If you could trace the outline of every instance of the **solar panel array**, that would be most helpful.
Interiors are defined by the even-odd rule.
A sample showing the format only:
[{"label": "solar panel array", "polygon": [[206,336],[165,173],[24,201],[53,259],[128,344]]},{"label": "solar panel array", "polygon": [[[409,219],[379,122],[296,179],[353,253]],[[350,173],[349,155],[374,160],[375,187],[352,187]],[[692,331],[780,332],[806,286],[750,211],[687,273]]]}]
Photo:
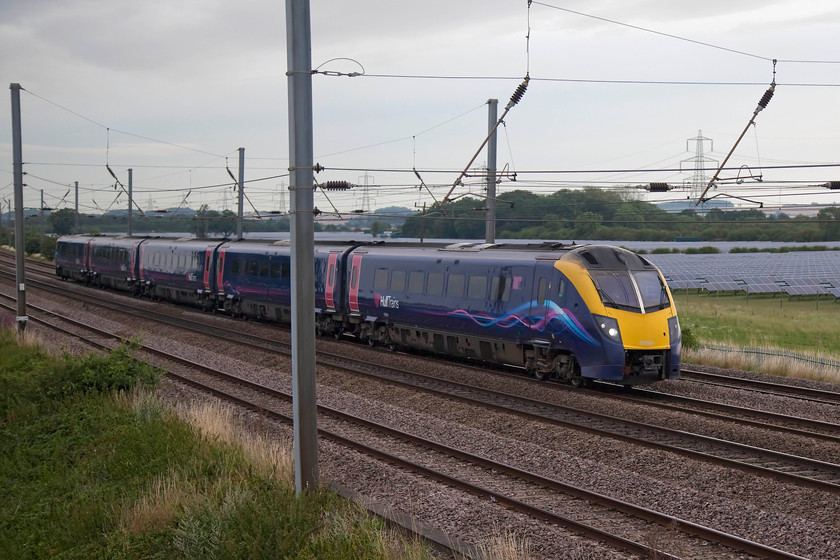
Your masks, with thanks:
[{"label": "solar panel array", "polygon": [[714,292],[744,292],[748,294],[786,294],[790,296],[827,294],[840,299],[840,251],[822,251],[820,252],[688,254],[650,254],[645,257],[659,267],[672,289],[693,289]]}]

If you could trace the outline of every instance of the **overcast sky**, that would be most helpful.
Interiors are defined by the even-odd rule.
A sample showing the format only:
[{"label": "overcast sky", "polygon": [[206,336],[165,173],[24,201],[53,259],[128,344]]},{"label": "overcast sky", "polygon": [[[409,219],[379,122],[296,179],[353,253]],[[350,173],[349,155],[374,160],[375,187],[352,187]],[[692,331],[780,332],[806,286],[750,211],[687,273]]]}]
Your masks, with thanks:
[{"label": "overcast sky", "polygon": [[[840,5],[834,0],[756,0],[691,2],[683,0],[566,0],[528,3],[524,0],[392,2],[324,0],[312,3],[312,66],[334,73],[361,72],[362,76],[313,75],[315,161],[327,169],[316,176],[317,181],[343,180],[372,186],[345,194],[316,195],[316,206],[325,211],[391,206],[418,207],[443,197],[484,140],[488,126],[487,99],[499,99],[499,115],[527,72],[532,81],[498,132],[498,167],[518,172],[502,181],[499,192],[521,188],[543,193],[586,184],[615,188],[665,181],[678,186],[693,179],[698,131],[702,130],[706,167],[715,169],[733,146],[773,78],[773,59],[777,59],[775,96],[743,138],[722,176],[761,174],[763,181],[723,182],[713,194],[734,195],[771,206],[790,201],[840,204],[840,193],[806,186],[840,178],[840,151]],[[106,163],[124,184],[132,167],[136,199],[144,210],[206,203],[216,209],[235,204],[226,165],[237,174],[239,147],[245,147],[247,195],[260,210],[286,210],[288,156],[285,3],[275,0],[143,0],[0,0],[0,75],[5,83],[21,83],[25,206],[39,208],[42,188],[48,208],[74,205],[68,186],[79,181],[81,212],[126,206],[125,195],[118,199]],[[0,199],[13,199],[10,101],[0,122]],[[469,179],[453,195],[482,191],[479,179]],[[687,199],[689,192],[677,189],[657,199]],[[433,193],[420,189],[414,167]],[[487,165],[482,152],[473,169]]]}]

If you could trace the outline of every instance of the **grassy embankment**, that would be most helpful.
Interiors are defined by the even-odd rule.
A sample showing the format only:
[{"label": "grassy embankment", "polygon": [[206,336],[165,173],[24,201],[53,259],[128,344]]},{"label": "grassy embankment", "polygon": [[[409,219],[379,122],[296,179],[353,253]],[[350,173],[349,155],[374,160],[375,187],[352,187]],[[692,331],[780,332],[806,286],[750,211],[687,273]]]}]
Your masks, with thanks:
[{"label": "grassy embankment", "polygon": [[[836,367],[824,367],[782,354],[797,353],[819,360],[840,362],[840,303],[834,303],[831,298],[789,298],[785,296],[752,296],[748,298],[743,294],[703,294],[680,292],[674,295],[682,329],[699,344],[699,348],[686,348],[684,358],[686,362],[761,370],[770,373],[836,382],[840,382],[840,370]],[[709,350],[703,347],[717,345],[749,349],[749,352],[724,352]]]},{"label": "grassy embankment", "polygon": [[242,439],[241,431],[233,428],[229,411],[204,407],[174,411],[159,404],[149,389],[161,375],[155,368],[133,361],[125,348],[108,355],[79,358],[50,356],[32,344],[19,345],[10,330],[0,330],[0,558],[207,559],[211,558],[384,559],[426,559],[429,555],[418,543],[401,541],[384,529],[383,524],[335,494],[321,489],[295,498],[289,449],[253,438]]}]

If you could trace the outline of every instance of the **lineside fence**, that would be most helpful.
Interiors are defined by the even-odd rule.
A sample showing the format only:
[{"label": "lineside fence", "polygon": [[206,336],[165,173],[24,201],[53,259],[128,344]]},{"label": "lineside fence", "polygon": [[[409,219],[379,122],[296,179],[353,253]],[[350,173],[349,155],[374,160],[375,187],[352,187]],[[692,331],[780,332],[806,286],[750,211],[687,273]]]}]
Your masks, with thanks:
[{"label": "lineside fence", "polygon": [[760,364],[765,361],[775,358],[783,358],[809,364],[820,369],[827,369],[832,368],[840,370],[840,361],[779,349],[772,349],[753,347],[734,347],[719,345],[713,345],[701,344],[700,349],[728,353],[732,353],[746,355],[752,355],[756,363]]}]

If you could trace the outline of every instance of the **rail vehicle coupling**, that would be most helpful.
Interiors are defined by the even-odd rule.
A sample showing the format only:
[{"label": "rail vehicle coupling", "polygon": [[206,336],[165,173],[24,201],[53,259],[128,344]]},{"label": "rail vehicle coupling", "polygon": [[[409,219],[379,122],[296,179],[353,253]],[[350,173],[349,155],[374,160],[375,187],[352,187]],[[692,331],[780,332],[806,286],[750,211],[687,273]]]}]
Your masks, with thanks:
[{"label": "rail vehicle coupling", "polygon": [[666,378],[667,365],[668,361],[667,352],[631,351],[627,351],[623,373],[624,377],[622,383],[627,384],[632,384],[645,383]]}]

